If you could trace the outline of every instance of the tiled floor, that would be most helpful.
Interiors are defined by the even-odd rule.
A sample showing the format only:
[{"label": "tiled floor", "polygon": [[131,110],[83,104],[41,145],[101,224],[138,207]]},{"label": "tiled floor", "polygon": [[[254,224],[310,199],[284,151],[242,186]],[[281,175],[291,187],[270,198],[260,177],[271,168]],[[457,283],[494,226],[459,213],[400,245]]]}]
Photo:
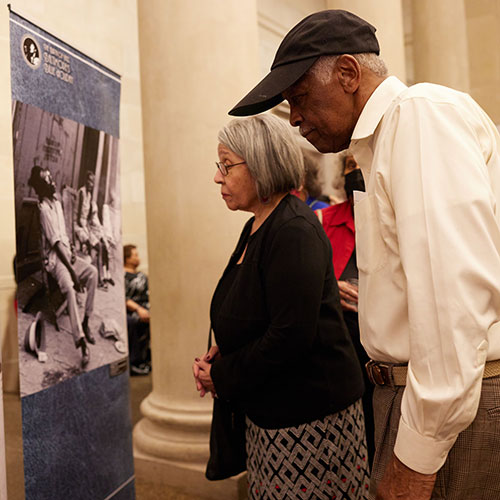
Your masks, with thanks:
[{"label": "tiled floor", "polygon": [[[24,480],[22,454],[21,417],[21,406],[19,397],[12,394],[4,394],[4,411],[6,438],[7,474],[8,500],[25,500],[24,489]],[[148,483],[140,477],[136,477],[136,500],[194,500],[175,491],[168,491],[164,489],[158,492],[158,488]],[[130,377],[132,423],[135,424],[141,418],[139,406],[141,402],[151,390],[151,376]]]}]

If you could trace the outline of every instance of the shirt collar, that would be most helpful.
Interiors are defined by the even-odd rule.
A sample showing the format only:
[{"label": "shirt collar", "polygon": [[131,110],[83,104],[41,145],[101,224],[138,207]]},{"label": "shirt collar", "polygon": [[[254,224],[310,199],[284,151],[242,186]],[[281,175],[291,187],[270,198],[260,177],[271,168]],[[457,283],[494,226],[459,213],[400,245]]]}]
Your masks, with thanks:
[{"label": "shirt collar", "polygon": [[374,133],[384,114],[392,102],[407,86],[395,76],[390,76],[384,80],[374,91],[367,101],[359,117],[353,132],[351,140],[359,140],[368,137]]}]

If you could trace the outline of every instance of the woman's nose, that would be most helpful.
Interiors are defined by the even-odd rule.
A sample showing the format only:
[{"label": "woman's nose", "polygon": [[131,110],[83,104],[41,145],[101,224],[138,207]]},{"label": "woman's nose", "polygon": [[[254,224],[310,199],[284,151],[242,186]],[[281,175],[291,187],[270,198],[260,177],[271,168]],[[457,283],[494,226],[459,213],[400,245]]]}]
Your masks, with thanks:
[{"label": "woman's nose", "polygon": [[222,184],[224,181],[224,177],[218,168],[217,169],[214,178],[214,182],[217,184]]}]

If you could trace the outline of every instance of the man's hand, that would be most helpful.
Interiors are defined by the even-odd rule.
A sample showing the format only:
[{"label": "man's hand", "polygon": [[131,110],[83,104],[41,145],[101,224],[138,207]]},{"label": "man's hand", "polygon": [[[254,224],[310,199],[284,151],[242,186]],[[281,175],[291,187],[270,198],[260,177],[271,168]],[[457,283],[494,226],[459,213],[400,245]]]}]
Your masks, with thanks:
[{"label": "man's hand", "polygon": [[81,293],[85,290],[84,289],[78,278],[78,277],[75,272],[72,272],[70,273],[73,281],[73,286],[76,291],[76,292]]},{"label": "man's hand", "polygon": [[150,319],[150,312],[145,308],[141,306],[139,306],[136,310],[137,313],[141,322],[144,322],[149,323]]},{"label": "man's hand", "polygon": [[358,311],[357,307],[358,299],[358,291],[357,287],[345,281],[338,281],[338,285],[342,308],[345,310],[356,312]]},{"label": "man's hand", "polygon": [[409,468],[405,465],[394,455],[393,455],[387,466],[383,477],[378,487],[376,494],[376,500],[430,500],[437,474],[421,474]]},{"label": "man's hand", "polygon": [[70,261],[71,265],[74,265],[76,261],[76,256],[75,249],[73,244],[71,244],[70,247],[71,256]]},{"label": "man's hand", "polygon": [[57,241],[54,246],[55,252],[70,274],[74,285],[73,286],[75,290],[79,293],[83,292],[84,288],[81,284],[77,275],[70,261],[72,260],[72,254],[70,250],[68,253],[68,249],[62,245],[61,241]]},{"label": "man's hand", "polygon": [[131,299],[127,299],[126,301],[126,305],[127,311],[131,312],[132,313],[137,313],[138,317],[141,322],[149,323],[150,321],[150,313],[148,309],[144,307],[143,307]]}]

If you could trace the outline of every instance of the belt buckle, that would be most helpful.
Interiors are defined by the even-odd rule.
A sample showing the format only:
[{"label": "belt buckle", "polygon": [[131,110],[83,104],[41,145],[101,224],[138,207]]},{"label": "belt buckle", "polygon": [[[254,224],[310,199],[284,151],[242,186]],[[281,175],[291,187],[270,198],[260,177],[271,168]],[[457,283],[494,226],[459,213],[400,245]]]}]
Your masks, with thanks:
[{"label": "belt buckle", "polygon": [[383,363],[378,363],[372,360],[371,360],[366,363],[366,368],[370,381],[376,385],[380,385],[382,386],[387,385],[393,387],[394,385],[390,365]]}]

